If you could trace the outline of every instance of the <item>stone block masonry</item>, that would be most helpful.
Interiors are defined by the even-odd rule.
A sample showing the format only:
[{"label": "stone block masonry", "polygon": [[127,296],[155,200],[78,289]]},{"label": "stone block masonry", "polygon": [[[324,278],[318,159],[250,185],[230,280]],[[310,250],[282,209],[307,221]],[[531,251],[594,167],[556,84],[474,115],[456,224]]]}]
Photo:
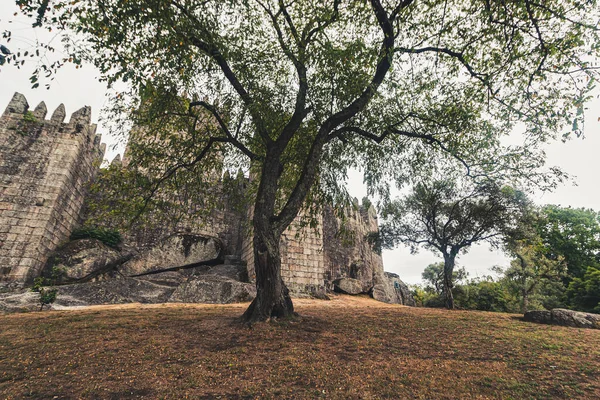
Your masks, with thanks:
[{"label": "stone block masonry", "polygon": [[64,122],[66,114],[63,104],[56,109],[49,120],[45,119],[48,110],[42,101],[32,112],[24,95],[16,92],[0,119],[0,285],[23,285],[38,276],[50,252],[69,237],[72,230],[81,220],[81,211],[85,198],[87,185],[94,177],[104,154],[105,146],[100,143],[101,137],[95,134],[97,125],[91,124],[91,108],[85,107],[72,114],[68,123]]}]

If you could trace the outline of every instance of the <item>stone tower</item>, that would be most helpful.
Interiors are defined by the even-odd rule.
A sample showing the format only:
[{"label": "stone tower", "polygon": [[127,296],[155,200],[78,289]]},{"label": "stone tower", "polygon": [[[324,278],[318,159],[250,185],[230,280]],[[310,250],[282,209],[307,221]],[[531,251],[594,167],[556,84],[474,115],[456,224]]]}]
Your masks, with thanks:
[{"label": "stone tower", "polygon": [[105,148],[96,132],[96,125],[91,124],[91,107],[85,107],[73,113],[68,123],[64,122],[66,114],[62,103],[54,112],[49,120],[45,119],[48,110],[42,101],[33,111],[29,111],[29,104],[22,94],[16,92],[0,119],[0,285],[21,285],[30,281],[39,274],[50,252],[67,239],[75,225],[81,222],[81,210],[85,197],[87,184],[92,180],[102,159]]}]

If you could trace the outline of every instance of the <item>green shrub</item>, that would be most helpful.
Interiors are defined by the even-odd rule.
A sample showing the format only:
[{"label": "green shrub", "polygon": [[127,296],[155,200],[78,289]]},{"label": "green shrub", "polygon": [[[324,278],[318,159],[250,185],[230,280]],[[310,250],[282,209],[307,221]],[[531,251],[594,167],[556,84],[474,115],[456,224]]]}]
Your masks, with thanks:
[{"label": "green shrub", "polygon": [[58,295],[58,289],[51,287],[46,287],[46,285],[54,285],[53,279],[48,279],[43,277],[35,278],[33,287],[30,290],[39,294],[40,311],[42,311],[45,305],[49,305],[55,302]]},{"label": "green shrub", "polygon": [[84,227],[74,230],[70,237],[71,240],[90,238],[96,239],[100,241],[108,246],[112,247],[116,247],[122,240],[121,234],[116,230],[102,228],[96,227],[89,227],[84,226]]},{"label": "green shrub", "polygon": [[600,313],[600,269],[592,267],[588,267],[583,277],[581,278],[574,278],[572,282],[570,283],[566,293],[570,306],[574,309],[587,312]]}]

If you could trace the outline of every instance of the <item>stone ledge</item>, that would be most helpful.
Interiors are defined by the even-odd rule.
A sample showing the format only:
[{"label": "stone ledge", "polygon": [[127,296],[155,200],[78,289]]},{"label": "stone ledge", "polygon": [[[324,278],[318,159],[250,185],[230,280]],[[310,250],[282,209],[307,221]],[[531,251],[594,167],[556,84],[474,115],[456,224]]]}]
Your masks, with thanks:
[{"label": "stone ledge", "polygon": [[529,311],[524,314],[523,320],[529,322],[541,323],[546,324],[573,327],[595,329],[600,329],[600,314],[595,314],[557,308],[550,311],[544,310]]}]

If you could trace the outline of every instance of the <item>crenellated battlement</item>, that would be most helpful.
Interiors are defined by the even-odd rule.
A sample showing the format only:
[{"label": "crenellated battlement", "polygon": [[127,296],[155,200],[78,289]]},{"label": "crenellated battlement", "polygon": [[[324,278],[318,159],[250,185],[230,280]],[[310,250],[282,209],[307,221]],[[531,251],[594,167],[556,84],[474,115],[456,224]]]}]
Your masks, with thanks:
[{"label": "crenellated battlement", "polygon": [[46,119],[48,112],[46,104],[42,102],[31,111],[27,99],[21,93],[16,92],[0,118],[0,282],[24,283],[37,275],[44,264],[49,253],[57,247],[59,243],[67,239],[75,225],[81,222],[81,209],[85,198],[87,183],[94,178],[105,151],[105,145],[101,143],[101,136],[96,134],[96,125],[91,123],[91,107],[84,107],[73,113],[68,122],[64,122],[67,114],[64,105],[59,105],[53,112],[50,119]]}]

